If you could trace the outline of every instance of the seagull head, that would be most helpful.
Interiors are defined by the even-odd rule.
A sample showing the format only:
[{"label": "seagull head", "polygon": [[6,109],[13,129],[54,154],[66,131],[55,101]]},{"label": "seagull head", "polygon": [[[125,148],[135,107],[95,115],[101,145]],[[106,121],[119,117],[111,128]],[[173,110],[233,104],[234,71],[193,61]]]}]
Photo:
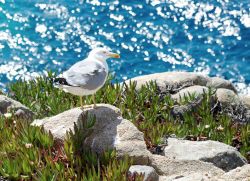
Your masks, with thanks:
[{"label": "seagull head", "polygon": [[89,54],[89,57],[92,57],[97,59],[101,61],[104,61],[109,58],[120,58],[120,55],[116,53],[111,52],[105,48],[97,48],[93,49]]}]

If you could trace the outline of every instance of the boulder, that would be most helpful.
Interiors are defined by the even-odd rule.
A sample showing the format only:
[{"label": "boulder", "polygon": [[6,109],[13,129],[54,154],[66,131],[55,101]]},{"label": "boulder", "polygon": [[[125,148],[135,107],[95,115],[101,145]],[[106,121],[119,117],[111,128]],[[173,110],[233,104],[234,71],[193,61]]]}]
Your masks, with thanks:
[{"label": "boulder", "polygon": [[228,172],[221,176],[216,180],[221,181],[249,181],[250,179],[250,164],[249,164],[242,166],[230,171],[231,172]]},{"label": "boulder", "polygon": [[4,95],[0,95],[0,112],[1,114],[5,114],[9,112],[13,112],[15,116],[17,116],[19,118],[30,120],[33,118],[34,114],[30,109],[23,105],[19,102],[12,99]]},{"label": "boulder", "polygon": [[184,105],[174,105],[171,110],[171,115],[175,118],[181,118],[182,121],[183,119],[184,114],[188,112],[195,111],[197,107],[198,107],[202,104],[203,98],[203,96],[202,98],[201,96],[196,98],[192,101],[191,101],[188,103]]},{"label": "boulder", "polygon": [[247,164],[247,161],[235,148],[220,142],[208,140],[209,141],[196,141],[182,140],[174,138],[170,138],[166,141],[168,141],[168,146],[165,147],[164,151],[164,155],[168,157],[169,158],[177,160],[199,160],[201,161],[213,163],[216,167],[223,169],[224,171],[228,171],[240,166]]},{"label": "boulder", "polygon": [[246,96],[242,95],[240,98],[244,105],[250,110],[250,96]]},{"label": "boulder", "polygon": [[223,174],[219,174],[215,175],[208,173],[207,174],[203,174],[198,171],[199,172],[194,172],[179,174],[168,176],[161,176],[159,177],[159,181],[249,181],[250,179],[250,164],[248,164],[241,167],[239,167]]},{"label": "boulder", "polygon": [[179,102],[181,99],[182,98],[186,97],[184,96],[195,95],[193,96],[198,97],[202,95],[207,92],[208,92],[208,88],[204,86],[194,85],[196,86],[191,86],[183,89],[181,90],[177,93],[172,95],[171,97]]},{"label": "boulder", "polygon": [[162,73],[158,73],[147,75],[139,76],[126,81],[127,85],[130,81],[134,82],[133,81],[137,82],[137,89],[140,89],[143,84],[144,86],[147,82],[152,81],[156,81],[157,84],[162,91],[166,91],[166,89],[171,88],[177,89],[185,85],[187,86],[196,85],[200,85],[205,86],[208,80],[208,77],[197,73],[189,72],[166,72]]},{"label": "boulder", "polygon": [[85,142],[86,146],[89,146],[93,151],[97,153],[101,153],[106,150],[115,149],[118,155],[122,157],[127,154],[134,159],[135,164],[148,164],[148,157],[150,153],[146,148],[146,145],[144,141],[143,133],[138,130],[131,122],[127,120],[122,118],[119,109],[113,106],[105,104],[98,104],[96,108],[87,107],[83,110],[79,108],[75,108],[64,112],[55,116],[47,118],[40,120],[35,120],[31,125],[43,126],[45,130],[50,131],[55,138],[62,141],[65,137],[68,130],[73,130],[74,124],[78,122],[82,118],[82,114],[88,112],[88,114],[96,117],[96,121],[93,127],[93,131],[90,136],[86,138]]},{"label": "boulder", "polygon": [[239,96],[235,94],[235,92],[231,90],[223,88],[219,88],[218,90],[217,88],[216,95],[218,99],[218,102],[219,100],[222,104],[223,105],[227,106],[228,105],[239,105],[241,102]]},{"label": "boulder", "polygon": [[177,160],[167,157],[159,155],[152,155],[150,158],[150,166],[154,167],[157,172],[160,176],[160,180],[169,179],[167,180],[172,180],[183,177],[188,176],[192,174],[197,173],[202,176],[204,177],[208,175],[208,176],[212,177],[219,176],[225,173],[224,171],[210,163],[197,160]]},{"label": "boulder", "polygon": [[206,86],[208,87],[212,87],[218,89],[218,88],[222,88],[226,89],[231,90],[235,93],[237,93],[237,90],[236,89],[231,82],[222,78],[216,77],[213,77],[209,78],[207,83]]},{"label": "boulder", "polygon": [[140,174],[144,175],[144,181],[158,181],[159,179],[159,175],[158,175],[153,167],[142,165],[132,165],[129,169],[129,174],[132,175],[136,174]]},{"label": "boulder", "polygon": [[205,173],[204,175],[204,173],[196,172],[189,172],[191,173],[186,173],[174,175],[168,176],[161,176],[159,177],[159,181],[217,181],[217,176],[213,176],[213,175],[209,173]]},{"label": "boulder", "polygon": [[231,82],[221,78],[215,77],[211,78],[205,75],[199,73],[191,72],[164,72],[162,73],[158,73],[147,75],[139,76],[126,81],[128,85],[130,81],[134,82],[133,81],[137,82],[137,89],[140,89],[142,85],[143,85],[150,81],[156,81],[157,85],[159,86],[160,90],[164,92],[167,91],[172,90],[173,92],[177,92],[182,89],[186,87],[191,87],[189,86],[197,85],[207,87],[212,87],[217,89],[219,88],[223,88],[231,90],[236,93],[237,93],[236,89]]}]

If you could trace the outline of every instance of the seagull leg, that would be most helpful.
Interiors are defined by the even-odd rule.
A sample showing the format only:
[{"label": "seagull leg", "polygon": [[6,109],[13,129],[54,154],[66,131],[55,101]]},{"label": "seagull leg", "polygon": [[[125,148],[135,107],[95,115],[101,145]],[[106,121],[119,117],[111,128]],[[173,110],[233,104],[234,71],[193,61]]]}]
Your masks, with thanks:
[{"label": "seagull leg", "polygon": [[94,108],[98,107],[96,105],[95,94],[93,94],[92,97],[94,105],[93,108]]},{"label": "seagull leg", "polygon": [[83,110],[83,98],[84,97],[80,96],[80,101],[81,107]]}]

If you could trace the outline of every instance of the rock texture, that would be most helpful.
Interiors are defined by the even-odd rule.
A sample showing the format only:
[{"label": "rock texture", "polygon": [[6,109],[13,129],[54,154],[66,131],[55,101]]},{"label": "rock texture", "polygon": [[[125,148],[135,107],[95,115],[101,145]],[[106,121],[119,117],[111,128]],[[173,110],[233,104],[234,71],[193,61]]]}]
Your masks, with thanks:
[{"label": "rock texture", "polygon": [[217,181],[217,177],[212,175],[213,174],[205,173],[207,174],[196,172],[192,172],[190,173],[186,173],[177,175],[167,176],[160,176],[159,181]]},{"label": "rock texture", "polygon": [[144,181],[158,181],[159,179],[159,175],[158,175],[153,167],[142,165],[132,165],[129,169],[129,174],[132,175],[136,174],[140,174],[144,175]]},{"label": "rock texture", "polygon": [[210,162],[214,164],[216,166],[224,170],[224,171],[228,171],[240,166],[247,164],[247,160],[234,148],[226,144],[215,141],[196,141],[182,140],[174,138],[170,138],[166,141],[168,141],[168,145],[164,150],[164,155],[173,159],[178,160],[198,160],[206,162]]},{"label": "rock texture", "polygon": [[143,133],[138,130],[131,122],[127,120],[122,118],[119,109],[113,106],[104,104],[98,104],[96,109],[90,108],[85,108],[83,111],[79,108],[72,109],[64,112],[55,116],[47,118],[40,120],[36,120],[31,124],[39,126],[43,125],[46,130],[51,132],[56,139],[61,140],[65,139],[66,132],[72,129],[73,131],[74,122],[78,122],[82,117],[81,115],[86,112],[96,117],[96,121],[91,134],[85,141],[85,144],[91,148],[95,152],[100,153],[105,150],[112,149],[116,149],[118,156],[123,156],[127,154],[135,160],[135,164],[148,164],[148,157],[150,153],[146,148],[146,145],[143,137]]},{"label": "rock texture", "polygon": [[247,96],[241,95],[240,100],[241,98],[241,100],[248,109],[250,110],[250,96]]},{"label": "rock texture", "polygon": [[[222,110],[226,113],[231,117],[233,121],[240,122],[250,122],[250,100],[249,96],[242,96],[240,97],[237,93],[236,89],[230,81],[221,78],[215,77],[209,77],[198,73],[188,72],[166,72],[162,73],[159,73],[136,77],[125,82],[129,85],[130,81],[137,83],[135,88],[139,89],[143,85],[150,81],[155,81],[160,91],[161,96],[170,95],[178,103],[185,96],[191,95],[195,95],[196,99],[203,97],[203,93],[208,91],[210,87],[215,91],[211,104],[211,108],[218,108],[217,111]],[[199,100],[198,102],[187,103],[186,105],[176,106],[174,107],[172,112],[174,117],[182,117],[184,113],[196,108],[199,104]]]},{"label": "rock texture", "polygon": [[225,172],[219,168],[214,166],[212,163],[210,163],[194,160],[174,160],[168,157],[166,157],[158,155],[152,155],[150,158],[150,165],[155,168],[155,169],[159,175],[159,181],[249,181],[250,177],[250,164],[247,164],[241,167],[238,167],[228,172]]},{"label": "rock texture", "polygon": [[228,172],[221,176],[216,180],[221,181],[249,181],[250,179],[250,164],[249,164],[242,166],[230,171],[231,172]]},{"label": "rock texture", "polygon": [[[203,177],[206,177],[208,174],[210,177],[214,177],[223,175],[225,172],[219,168],[210,163],[194,160],[176,160],[166,157],[159,155],[152,155],[150,158],[150,165],[155,168],[155,169],[160,176],[161,174],[160,180],[165,180],[163,179],[170,180],[175,180],[173,179],[189,176],[193,174],[197,173]],[[166,177],[161,177],[164,176]]]},{"label": "rock texture", "polygon": [[239,96],[233,92],[233,91],[229,89],[219,88],[218,90],[217,88],[216,95],[217,97],[220,102],[224,105],[233,105],[240,104],[241,102]]},{"label": "rock texture", "polygon": [[236,89],[230,81],[217,77],[210,77],[212,78],[208,78],[208,80],[206,84],[207,87],[212,87],[218,89],[218,88],[222,88],[231,90],[235,93],[237,93],[237,90]]},{"label": "rock texture", "polygon": [[[198,73],[188,72],[165,72],[163,73],[158,73],[147,75],[136,77],[131,79],[131,81],[136,81],[137,83],[137,87],[138,89],[147,82],[152,81],[156,81],[156,82],[162,91],[167,91],[170,89],[177,90],[181,88],[182,89],[185,87],[189,87],[195,85],[218,88],[225,88],[233,91],[236,92],[235,88],[231,82],[224,79],[215,77],[211,78],[207,76]],[[125,82],[129,84],[129,80]]]},{"label": "rock texture", "polygon": [[33,118],[34,114],[32,111],[25,106],[21,104],[21,103],[10,98],[6,96],[2,95],[0,95],[0,113],[2,114],[9,113],[7,112],[11,113],[13,112],[15,116],[19,117],[19,118],[31,120]]},{"label": "rock texture", "polygon": [[199,172],[192,172],[188,174],[183,173],[183,174],[167,176],[161,176],[159,177],[159,181],[249,181],[250,179],[250,166],[249,164],[247,165],[242,166],[244,167],[239,167],[229,172],[215,175],[209,173],[203,174]]},{"label": "rock texture", "polygon": [[194,85],[196,86],[191,86],[183,89],[181,90],[177,93],[172,95],[171,97],[176,100],[178,101],[185,96],[192,95],[199,96],[207,92],[208,92],[208,88],[204,86]]}]

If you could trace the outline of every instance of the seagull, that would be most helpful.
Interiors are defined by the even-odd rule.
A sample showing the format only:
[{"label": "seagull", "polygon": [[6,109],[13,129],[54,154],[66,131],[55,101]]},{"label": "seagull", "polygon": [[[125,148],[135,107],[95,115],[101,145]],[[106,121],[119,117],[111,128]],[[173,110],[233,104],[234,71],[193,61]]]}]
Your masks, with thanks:
[{"label": "seagull", "polygon": [[60,77],[55,78],[54,83],[55,87],[59,88],[74,95],[80,96],[81,109],[83,109],[83,96],[91,95],[94,103],[94,108],[96,108],[95,93],[104,85],[107,78],[109,69],[106,60],[109,58],[120,58],[120,55],[116,53],[113,53],[104,48],[99,47],[92,50],[89,54],[87,58],[83,60],[76,63],[72,66],[66,71],[62,73]]}]

